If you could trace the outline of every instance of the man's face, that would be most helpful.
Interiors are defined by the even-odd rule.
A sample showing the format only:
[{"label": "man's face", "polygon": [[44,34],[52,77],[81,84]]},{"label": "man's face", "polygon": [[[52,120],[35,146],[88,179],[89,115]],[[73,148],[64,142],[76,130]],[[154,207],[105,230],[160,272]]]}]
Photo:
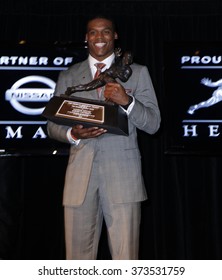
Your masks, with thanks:
[{"label": "man's face", "polygon": [[118,38],[117,34],[113,29],[112,22],[106,19],[99,18],[93,20],[88,23],[87,29],[86,38],[85,38],[88,43],[88,46],[89,52],[93,57],[99,61],[103,60],[113,53],[114,47],[114,40]]}]

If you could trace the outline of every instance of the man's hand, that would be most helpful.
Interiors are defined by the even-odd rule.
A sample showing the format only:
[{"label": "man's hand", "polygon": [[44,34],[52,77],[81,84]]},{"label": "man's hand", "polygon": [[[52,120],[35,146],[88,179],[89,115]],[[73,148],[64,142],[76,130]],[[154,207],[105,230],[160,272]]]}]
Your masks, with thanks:
[{"label": "man's hand", "polygon": [[106,100],[111,101],[119,105],[123,105],[123,106],[128,104],[129,102],[129,96],[127,95],[125,90],[123,86],[118,83],[111,83],[111,82],[106,84],[104,92],[104,98],[105,96]]},{"label": "man's hand", "polygon": [[102,128],[96,127],[84,128],[83,125],[77,125],[73,127],[72,126],[71,134],[72,136],[75,140],[82,139],[94,138],[99,136],[107,132],[108,131]]}]

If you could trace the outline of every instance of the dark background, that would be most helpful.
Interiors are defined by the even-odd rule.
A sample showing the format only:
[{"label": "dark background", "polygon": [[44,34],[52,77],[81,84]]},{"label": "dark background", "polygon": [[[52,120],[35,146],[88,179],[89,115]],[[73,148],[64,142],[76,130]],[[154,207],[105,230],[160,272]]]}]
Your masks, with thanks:
[{"label": "dark background", "polygon": [[[143,204],[140,247],[140,259],[221,259],[222,255],[222,219],[221,192],[222,178],[221,174],[222,160],[220,155],[166,155],[165,150],[165,138],[166,130],[165,123],[166,101],[167,97],[164,82],[164,65],[163,50],[165,41],[222,41],[222,3],[218,1],[109,1],[65,1],[60,0],[30,1],[15,1],[9,0],[0,2],[0,41],[10,41],[17,42],[24,39],[28,42],[84,42],[85,26],[85,20],[91,15],[96,13],[109,14],[116,20],[120,39],[119,44],[125,49],[132,49],[135,61],[148,66],[156,92],[162,115],[162,126],[158,133],[152,137],[139,131],[139,140],[142,156],[143,172],[149,199]],[[7,259],[28,259],[32,260],[43,259],[65,259],[62,199],[63,183],[67,160],[67,156],[63,155],[57,156],[37,155],[33,156],[0,156],[0,258]],[[109,253],[107,249],[105,231],[102,236],[98,259],[109,259]]]}]

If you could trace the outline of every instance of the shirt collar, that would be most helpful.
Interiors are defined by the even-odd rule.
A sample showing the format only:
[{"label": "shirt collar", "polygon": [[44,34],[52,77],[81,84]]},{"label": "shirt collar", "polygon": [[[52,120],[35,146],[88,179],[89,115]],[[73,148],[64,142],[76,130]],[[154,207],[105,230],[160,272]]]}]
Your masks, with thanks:
[{"label": "shirt collar", "polygon": [[103,69],[103,71],[109,68],[113,62],[115,58],[115,54],[114,53],[112,54],[104,60],[103,61],[99,61],[97,60],[89,54],[88,59],[91,71],[93,75],[93,77],[96,71],[95,63],[99,63],[98,62],[106,64],[106,65]]}]

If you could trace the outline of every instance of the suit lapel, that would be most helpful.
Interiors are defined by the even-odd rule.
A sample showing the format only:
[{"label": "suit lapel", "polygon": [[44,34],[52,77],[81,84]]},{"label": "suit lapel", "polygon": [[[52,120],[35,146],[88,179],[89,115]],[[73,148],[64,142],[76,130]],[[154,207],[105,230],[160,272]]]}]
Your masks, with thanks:
[{"label": "suit lapel", "polygon": [[[78,75],[78,78],[79,84],[86,84],[92,81],[93,77],[92,76],[88,62],[88,60],[86,60],[82,62],[79,68],[79,69],[78,73],[74,73]],[[86,91],[77,93],[77,95],[83,97],[93,99],[97,99],[97,91],[95,90],[89,90],[91,91]]]},{"label": "suit lapel", "polygon": [[90,70],[89,65],[87,60],[83,61],[85,62],[82,62],[79,68],[78,75],[79,82],[82,84],[85,84],[91,81],[92,79],[92,75]]}]

